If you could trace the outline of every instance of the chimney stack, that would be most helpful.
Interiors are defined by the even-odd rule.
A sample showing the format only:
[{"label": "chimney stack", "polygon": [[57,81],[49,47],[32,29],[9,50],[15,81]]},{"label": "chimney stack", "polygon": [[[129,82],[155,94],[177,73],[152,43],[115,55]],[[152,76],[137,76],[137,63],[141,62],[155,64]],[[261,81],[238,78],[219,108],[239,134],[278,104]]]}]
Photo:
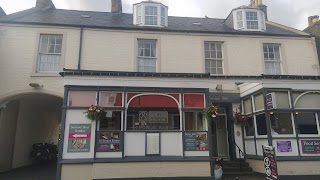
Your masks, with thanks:
[{"label": "chimney stack", "polygon": [[267,21],[268,19],[267,6],[262,3],[262,0],[251,0],[251,2],[249,6],[260,10],[264,12],[265,16],[265,20]]},{"label": "chimney stack", "polygon": [[309,27],[313,25],[317,22],[319,21],[319,16],[317,15],[313,15],[315,16],[309,16],[308,19],[308,23]]},{"label": "chimney stack", "polygon": [[0,17],[5,16],[6,16],[6,14],[2,8],[0,6]]},{"label": "chimney stack", "polygon": [[121,0],[111,0],[112,5],[111,12],[113,13],[117,13],[121,14],[122,12],[122,5]]},{"label": "chimney stack", "polygon": [[47,7],[55,9],[55,7],[52,1],[53,0],[37,0],[36,3],[36,7],[39,8],[47,8]]}]

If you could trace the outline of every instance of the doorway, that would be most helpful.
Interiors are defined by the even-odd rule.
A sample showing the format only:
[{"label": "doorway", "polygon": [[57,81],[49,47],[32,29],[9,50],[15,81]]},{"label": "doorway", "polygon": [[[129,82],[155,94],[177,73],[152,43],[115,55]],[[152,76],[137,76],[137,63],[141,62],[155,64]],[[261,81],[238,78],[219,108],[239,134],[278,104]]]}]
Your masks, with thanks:
[{"label": "doorway", "polygon": [[212,143],[214,147],[213,150],[215,155],[216,155],[221,158],[226,159],[230,159],[229,152],[229,142],[227,120],[227,115],[225,109],[223,109],[218,115],[215,119],[212,124]]}]

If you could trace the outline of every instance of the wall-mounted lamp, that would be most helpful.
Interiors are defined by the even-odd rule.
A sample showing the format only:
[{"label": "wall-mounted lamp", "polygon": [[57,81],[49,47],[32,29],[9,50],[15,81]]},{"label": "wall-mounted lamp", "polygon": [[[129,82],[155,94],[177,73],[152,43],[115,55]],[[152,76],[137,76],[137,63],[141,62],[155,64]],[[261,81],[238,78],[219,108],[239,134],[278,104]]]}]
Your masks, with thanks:
[{"label": "wall-mounted lamp", "polygon": [[295,112],[295,115],[298,115],[299,113],[300,112]]},{"label": "wall-mounted lamp", "polygon": [[216,89],[216,90],[221,91],[222,89],[222,84],[217,84]]},{"label": "wall-mounted lamp", "polygon": [[275,112],[270,112],[270,115],[273,115],[274,113]]},{"label": "wall-mounted lamp", "polygon": [[29,86],[35,88],[42,88],[44,86],[37,83],[30,83]]}]

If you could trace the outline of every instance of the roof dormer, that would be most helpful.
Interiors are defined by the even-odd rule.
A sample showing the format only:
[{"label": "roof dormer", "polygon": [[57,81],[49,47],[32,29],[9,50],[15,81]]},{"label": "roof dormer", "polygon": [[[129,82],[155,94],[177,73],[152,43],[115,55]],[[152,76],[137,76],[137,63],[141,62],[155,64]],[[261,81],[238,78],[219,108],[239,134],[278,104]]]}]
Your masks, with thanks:
[{"label": "roof dormer", "polygon": [[266,31],[266,25],[265,12],[259,9],[250,7],[248,6],[242,6],[240,7],[232,10],[232,11],[228,18],[226,19],[225,24],[232,28],[236,30],[245,31]]},{"label": "roof dormer", "polygon": [[133,24],[139,26],[146,26],[163,27],[167,27],[168,25],[168,7],[162,4],[162,3],[151,1],[144,1],[140,3],[138,3],[133,5]]}]

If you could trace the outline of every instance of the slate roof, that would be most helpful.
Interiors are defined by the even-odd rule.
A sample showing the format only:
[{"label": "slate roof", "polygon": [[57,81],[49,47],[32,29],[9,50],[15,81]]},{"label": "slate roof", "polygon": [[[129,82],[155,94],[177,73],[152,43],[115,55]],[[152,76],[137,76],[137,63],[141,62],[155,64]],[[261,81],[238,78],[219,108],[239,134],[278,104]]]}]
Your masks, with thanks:
[{"label": "slate roof", "polygon": [[[233,34],[254,35],[277,36],[308,36],[306,35],[302,35],[273,25],[267,24],[267,32],[259,32],[237,31],[223,24],[225,19],[207,18],[177,17],[168,16],[168,27],[145,27],[133,25],[133,15],[124,13],[118,14],[107,12],[78,11],[74,10],[52,9],[46,9],[32,8],[27,10],[8,15],[0,18],[0,23],[36,24],[42,25],[65,26],[98,28],[115,29],[135,30],[154,31],[177,32],[203,33],[220,34]],[[81,15],[91,15],[91,18],[82,18]],[[192,23],[201,23],[201,25],[196,25]]]}]

